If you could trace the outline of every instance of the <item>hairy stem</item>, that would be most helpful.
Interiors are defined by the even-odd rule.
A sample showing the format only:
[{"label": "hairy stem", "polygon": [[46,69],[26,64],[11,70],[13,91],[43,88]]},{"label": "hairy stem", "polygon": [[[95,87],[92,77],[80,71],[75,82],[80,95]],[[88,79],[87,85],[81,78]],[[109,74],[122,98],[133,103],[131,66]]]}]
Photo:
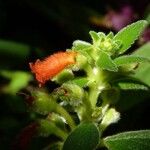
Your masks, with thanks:
[{"label": "hairy stem", "polygon": [[59,137],[63,140],[65,140],[67,138],[68,134],[59,128],[56,129],[58,130],[55,130],[54,134],[58,137]]},{"label": "hairy stem", "polygon": [[72,131],[76,126],[74,121],[70,115],[62,106],[58,105],[57,104],[56,112],[62,115],[62,118],[63,116],[70,127]]}]

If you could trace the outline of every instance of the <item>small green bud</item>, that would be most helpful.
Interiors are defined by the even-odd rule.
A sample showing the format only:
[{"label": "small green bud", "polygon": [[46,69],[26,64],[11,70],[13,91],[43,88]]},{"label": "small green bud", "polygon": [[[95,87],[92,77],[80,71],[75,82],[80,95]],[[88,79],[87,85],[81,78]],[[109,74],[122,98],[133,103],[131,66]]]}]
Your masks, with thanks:
[{"label": "small green bud", "polygon": [[61,86],[61,90],[63,89],[65,91],[63,96],[59,98],[63,98],[61,99],[67,102],[71,105],[75,107],[79,106],[82,102],[83,96],[84,98],[84,93],[83,89],[79,86],[71,83],[65,83]]},{"label": "small green bud", "polygon": [[112,40],[109,38],[105,38],[103,42],[100,43],[99,47],[100,49],[105,51],[110,52],[113,48]]},{"label": "small green bud", "polygon": [[[91,38],[92,36],[94,50],[98,51],[101,50],[106,52],[111,56],[115,55],[116,53],[117,55],[117,50],[121,47],[122,43],[119,41],[114,39],[114,35],[113,32],[111,32],[107,35],[103,34],[105,33],[99,32],[97,33],[93,31],[90,32]],[[96,52],[95,51],[94,58],[96,57],[95,54],[96,54],[97,56],[98,52]]]},{"label": "small green bud", "polygon": [[33,91],[32,93],[34,100],[31,107],[32,110],[40,114],[46,115],[47,114],[50,112],[55,111],[57,104],[53,98],[45,92],[44,91],[40,91],[36,90],[37,91]]}]

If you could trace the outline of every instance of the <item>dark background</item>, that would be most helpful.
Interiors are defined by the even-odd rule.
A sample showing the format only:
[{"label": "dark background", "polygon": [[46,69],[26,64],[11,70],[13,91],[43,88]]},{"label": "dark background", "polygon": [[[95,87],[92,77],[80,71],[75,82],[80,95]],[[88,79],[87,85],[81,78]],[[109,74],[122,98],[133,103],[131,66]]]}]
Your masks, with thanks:
[{"label": "dark background", "polygon": [[[71,47],[74,40],[79,39],[83,40],[90,41],[88,32],[91,30],[109,32],[110,29],[104,28],[91,23],[89,18],[92,16],[103,16],[107,13],[110,8],[115,10],[119,10],[122,6],[127,5],[131,5],[134,11],[138,13],[138,19],[143,19],[144,11],[147,7],[149,3],[149,0],[144,0],[140,1],[134,0],[118,0],[92,0],[94,1],[88,0],[41,0],[0,0],[0,40],[7,40],[15,42],[24,44],[29,46],[29,53],[25,54],[21,51],[21,57],[14,52],[0,51],[0,69],[17,70],[30,71],[28,63],[37,59],[51,54],[56,51],[64,50]],[[6,93],[1,92],[0,99],[0,149],[2,150],[13,149],[13,144],[17,136],[24,127],[34,120],[35,116],[28,111],[23,98],[17,95],[13,95]],[[150,128],[149,118],[150,110],[149,112],[150,104],[148,97],[144,102],[138,104],[126,111],[120,110],[122,112],[121,119],[119,123],[110,127],[105,134],[110,135],[118,132],[130,130],[146,129]],[[37,138],[39,139],[34,140],[32,145],[30,149],[34,149],[38,150],[42,149],[48,141],[48,139]],[[9,81],[3,77],[0,77],[0,88]]]}]

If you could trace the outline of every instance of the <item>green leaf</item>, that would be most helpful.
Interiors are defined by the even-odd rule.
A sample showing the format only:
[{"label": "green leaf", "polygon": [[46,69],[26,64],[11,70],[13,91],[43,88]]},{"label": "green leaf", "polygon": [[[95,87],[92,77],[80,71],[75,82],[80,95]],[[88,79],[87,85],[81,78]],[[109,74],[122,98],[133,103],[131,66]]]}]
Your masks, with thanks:
[{"label": "green leaf", "polygon": [[104,143],[109,150],[146,150],[150,149],[150,130],[142,130],[140,131],[136,131],[126,132],[111,136],[107,137],[104,139]]},{"label": "green leaf", "polygon": [[150,58],[150,49],[149,51],[150,47],[150,42],[148,42],[133,52],[132,55],[138,55],[138,56]]},{"label": "green leaf", "polygon": [[149,88],[147,85],[140,81],[133,78],[124,78],[114,81],[114,84],[118,86],[121,90],[148,90]]},{"label": "green leaf", "polygon": [[87,85],[88,81],[89,80],[85,77],[81,77],[77,78],[71,81],[73,83],[81,87],[85,87]]},{"label": "green leaf", "polygon": [[[150,86],[150,64],[146,63],[148,64],[140,64],[138,68],[135,70],[135,74],[132,76],[134,77],[141,80],[141,81]],[[142,57],[146,57],[150,59],[150,42],[146,44],[141,47],[134,52],[133,55],[138,55]]]},{"label": "green leaf", "polygon": [[148,87],[144,85],[136,83],[132,83],[128,82],[129,83],[125,82],[121,82],[119,83],[118,84],[118,85],[121,89],[126,90],[134,90],[132,89],[136,90],[140,90],[138,89],[144,90],[148,90]]},{"label": "green leaf", "polygon": [[150,58],[143,57],[139,56],[131,55],[126,55],[119,57],[114,60],[114,63],[118,66],[126,65],[134,63],[139,63],[146,62],[144,63],[149,62],[150,64]]},{"label": "green leaf", "polygon": [[22,71],[14,71],[6,70],[2,70],[1,72],[0,70],[0,75],[10,80],[10,82],[2,89],[4,93],[5,92],[11,94],[15,94],[20,90],[26,87],[28,84],[32,79],[32,77],[30,73]]},{"label": "green leaf", "polygon": [[124,28],[115,35],[114,40],[118,40],[122,41],[122,46],[118,52],[118,54],[122,54],[123,53],[131,47],[131,46],[140,35],[143,31],[147,24],[147,21],[143,20],[139,20],[141,21],[138,21],[134,23],[131,24]]},{"label": "green leaf", "polygon": [[86,49],[90,49],[91,48],[91,44],[87,42],[79,40],[77,40],[73,42],[73,45],[72,50],[79,51],[85,50]]},{"label": "green leaf", "polygon": [[113,32],[109,32],[109,35],[108,33],[107,38],[113,39],[114,35],[114,33]]},{"label": "green leaf", "polygon": [[40,115],[45,115],[56,110],[57,104],[52,96],[48,95],[45,91],[39,90],[32,90],[31,93],[32,96],[34,101],[33,101],[31,105],[31,109],[37,113],[42,114]]},{"label": "green leaf", "polygon": [[118,70],[117,66],[116,65],[113,61],[109,55],[104,52],[103,53],[101,50],[100,55],[97,61],[96,60],[96,65],[102,69],[106,70],[111,71],[117,72]]},{"label": "green leaf", "polygon": [[100,38],[99,34],[94,31],[90,31],[89,34],[90,34],[93,41],[93,44],[98,42],[100,39]]},{"label": "green leaf", "polygon": [[82,55],[86,57],[89,63],[91,64],[93,60],[92,59],[90,55],[92,54],[90,54],[93,49],[91,44],[87,42],[79,40],[77,40],[73,42],[73,45],[72,50],[77,51],[79,51]]},{"label": "green leaf", "polygon": [[150,87],[141,81],[136,79],[137,78],[129,77],[123,77],[125,78],[121,78],[112,82],[112,86],[117,87],[115,86],[119,87],[120,91],[120,95],[119,100],[118,100],[116,105],[117,109],[121,111],[126,110],[133,107],[134,106],[142,102],[147,99],[150,95],[149,88]]},{"label": "green leaf", "polygon": [[99,132],[96,126],[94,125],[96,124],[90,123],[83,123],[77,127],[68,137],[65,142],[63,146],[63,150],[91,150],[95,149],[97,145],[99,142]]}]

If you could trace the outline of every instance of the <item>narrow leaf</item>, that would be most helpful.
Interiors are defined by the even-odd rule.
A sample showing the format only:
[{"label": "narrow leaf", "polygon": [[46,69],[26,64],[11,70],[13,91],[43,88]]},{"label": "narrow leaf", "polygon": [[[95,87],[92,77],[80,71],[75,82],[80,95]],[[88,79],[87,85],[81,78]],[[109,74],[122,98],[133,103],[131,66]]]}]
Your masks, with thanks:
[{"label": "narrow leaf", "polygon": [[111,136],[107,137],[104,139],[104,143],[109,150],[146,150],[150,149],[150,130],[140,130],[142,131],[138,131],[126,132]]},{"label": "narrow leaf", "polygon": [[122,78],[112,82],[113,84],[113,85],[117,86],[116,85],[122,90],[148,90],[149,89],[148,85],[144,84],[143,82],[132,77],[124,77],[126,78]]},{"label": "narrow leaf", "polygon": [[116,65],[113,61],[109,55],[103,52],[101,52],[99,57],[97,61],[96,60],[96,65],[102,69],[106,70],[111,71],[117,72],[118,70],[117,66]]},{"label": "narrow leaf", "polygon": [[100,40],[100,36],[98,35],[99,34],[94,31],[90,31],[89,34],[90,34],[93,41],[93,43],[95,43]]},{"label": "narrow leaf", "polygon": [[96,124],[90,123],[83,123],[77,127],[68,137],[65,142],[63,146],[63,150],[94,150],[96,147],[99,141],[99,132],[96,126],[94,125]]},{"label": "narrow leaf", "polygon": [[129,64],[136,63],[149,62],[150,64],[150,59],[145,57],[138,56],[132,55],[124,55],[126,56],[122,56],[115,59],[114,62],[117,66],[128,65]]},{"label": "narrow leaf", "polygon": [[139,20],[141,21],[138,21],[124,28],[115,35],[114,40],[118,40],[122,41],[122,46],[119,51],[118,54],[122,54],[123,53],[131,47],[131,46],[140,35],[143,31],[147,24],[147,21],[143,20]]}]

